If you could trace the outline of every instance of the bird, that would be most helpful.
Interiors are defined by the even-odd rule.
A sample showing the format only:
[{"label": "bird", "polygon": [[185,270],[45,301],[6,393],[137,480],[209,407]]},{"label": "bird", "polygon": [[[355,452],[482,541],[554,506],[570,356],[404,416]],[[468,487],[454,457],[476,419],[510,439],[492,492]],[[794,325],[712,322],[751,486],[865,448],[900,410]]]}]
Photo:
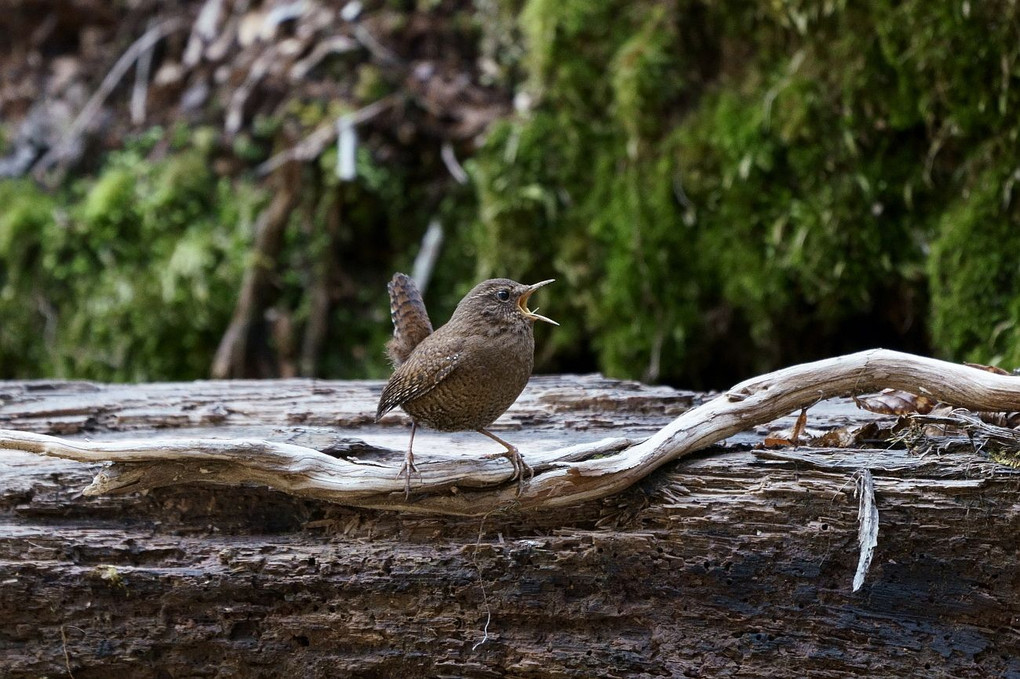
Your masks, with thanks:
[{"label": "bird", "polygon": [[460,301],[448,322],[434,332],[419,290],[411,278],[397,272],[388,285],[394,334],[387,344],[387,353],[394,369],[382,392],[375,418],[377,422],[388,412],[400,406],[412,419],[410,441],[398,476],[405,475],[405,498],[410,496],[410,473],[418,471],[414,463],[413,444],[416,430],[421,426],[440,431],[476,431],[501,444],[506,451],[485,457],[506,457],[514,468],[512,478],[518,481],[518,496],[523,489],[525,473],[532,479],[534,473],[515,446],[486,429],[514,403],[528,382],[534,366],[534,325],[536,321],[559,324],[529,309],[527,303],[534,292],[555,280],[549,279],[528,286],[503,277],[480,282]]}]

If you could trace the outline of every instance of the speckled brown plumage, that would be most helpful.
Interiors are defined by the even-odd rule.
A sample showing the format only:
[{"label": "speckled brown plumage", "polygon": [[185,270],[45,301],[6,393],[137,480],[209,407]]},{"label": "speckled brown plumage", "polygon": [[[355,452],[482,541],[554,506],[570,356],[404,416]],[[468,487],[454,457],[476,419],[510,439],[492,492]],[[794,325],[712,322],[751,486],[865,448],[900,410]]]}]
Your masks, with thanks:
[{"label": "speckled brown plumage", "polygon": [[[413,418],[411,440],[401,472],[407,474],[405,493],[409,492],[410,474],[414,467],[412,450],[415,430],[420,425],[443,431],[475,430],[501,443],[507,450],[501,454],[510,460],[520,487],[530,469],[516,448],[485,429],[513,403],[524,389],[531,374],[534,361],[534,320],[554,322],[529,310],[526,302],[533,292],[550,281],[528,286],[506,279],[491,279],[478,284],[458,305],[449,322],[433,332],[419,294],[412,281],[402,274],[396,274],[389,286],[395,331],[387,350],[396,368],[380,398],[376,420],[399,405]],[[421,338],[408,354],[410,338]]]}]

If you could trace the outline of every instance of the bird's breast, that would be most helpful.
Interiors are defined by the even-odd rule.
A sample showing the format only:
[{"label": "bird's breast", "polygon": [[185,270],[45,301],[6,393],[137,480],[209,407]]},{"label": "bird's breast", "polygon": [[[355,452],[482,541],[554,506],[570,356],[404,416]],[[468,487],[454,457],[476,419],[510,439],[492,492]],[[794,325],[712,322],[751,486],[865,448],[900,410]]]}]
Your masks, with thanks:
[{"label": "bird's breast", "polygon": [[474,337],[465,342],[456,368],[432,390],[420,397],[403,404],[403,408],[418,422],[434,429],[446,431],[472,430],[486,427],[506,411],[524,389],[532,372],[534,360],[534,342],[532,333],[509,333],[496,337]]}]

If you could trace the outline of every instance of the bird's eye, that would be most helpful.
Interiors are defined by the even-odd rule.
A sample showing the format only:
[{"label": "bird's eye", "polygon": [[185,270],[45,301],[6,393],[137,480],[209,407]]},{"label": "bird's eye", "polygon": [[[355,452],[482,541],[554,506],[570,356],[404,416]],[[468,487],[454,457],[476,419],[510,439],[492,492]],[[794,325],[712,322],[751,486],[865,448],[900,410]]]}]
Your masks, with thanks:
[{"label": "bird's eye", "polygon": [[510,292],[505,289],[497,291],[496,295],[499,300],[505,302],[509,300],[510,296]]}]

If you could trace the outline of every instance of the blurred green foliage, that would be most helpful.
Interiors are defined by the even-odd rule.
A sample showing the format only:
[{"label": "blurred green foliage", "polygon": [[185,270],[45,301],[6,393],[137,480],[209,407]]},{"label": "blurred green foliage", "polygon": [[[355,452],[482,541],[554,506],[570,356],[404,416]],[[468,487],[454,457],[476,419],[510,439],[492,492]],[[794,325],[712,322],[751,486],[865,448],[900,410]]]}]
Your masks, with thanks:
[{"label": "blurred green foliage", "polygon": [[949,348],[962,359],[1014,366],[1020,365],[1020,256],[1020,208],[1015,193],[1020,183],[1020,166],[1008,160],[975,174],[940,218],[929,267],[932,289],[932,334],[936,345]]},{"label": "blurred green foliage", "polygon": [[191,149],[154,162],[145,159],[141,148],[129,148],[112,155],[96,178],[81,181],[53,196],[24,181],[0,183],[0,295],[0,373],[3,377],[51,375],[106,380],[141,380],[204,376],[233,307],[250,241],[250,223],[264,199],[255,187],[216,177],[203,154]]},{"label": "blurred green foliage", "polygon": [[[472,182],[463,187],[435,179],[448,176],[434,139],[389,140],[385,158],[376,158],[371,137],[358,150],[358,181],[340,184],[334,176],[335,149],[303,168],[302,199],[290,218],[277,283],[280,304],[300,327],[314,314],[307,291],[324,275],[334,295],[327,350],[313,372],[330,377],[384,376],[382,345],[389,333],[385,282],[394,270],[409,270],[426,224],[438,217],[447,235],[427,298],[434,323],[444,322],[460,297],[478,278],[559,279],[535,301],[563,326],[538,333],[539,370],[589,370],[697,387],[728,385],[740,377],[793,362],[879,344],[1013,366],[1020,363],[1020,212],[1020,12],[1015,1],[964,2],[804,0],[698,2],[694,0],[521,0],[510,4],[483,0],[463,29],[477,38],[493,87],[517,88],[520,111],[492,125],[474,157],[457,147]],[[0,377],[55,375],[116,380],[203,377],[232,311],[251,243],[251,223],[267,198],[254,179],[212,170],[217,138],[213,130],[154,130],[106,160],[96,175],[49,194],[22,180],[0,183]],[[340,113],[339,103],[293,101],[277,118],[260,117],[231,143],[233,163],[260,163],[286,126],[309,130]],[[394,85],[367,63],[358,69],[355,91],[363,103],[386,95]],[[164,136],[172,141],[166,155],[149,152]]]},{"label": "blurred green foliage", "polygon": [[591,341],[600,368],[611,374],[713,386],[785,363],[884,343],[925,351],[930,317],[936,353],[1015,363],[1020,359],[1020,262],[1015,255],[1020,223],[1012,188],[1019,167],[1020,17],[1015,3],[838,2],[604,2],[529,0],[519,19],[527,40],[527,89],[537,101],[531,110],[496,128],[477,159],[480,205],[479,235],[502,260],[541,278],[552,269],[568,281],[569,309],[556,300],[557,318],[566,322],[554,341],[566,346]]}]

